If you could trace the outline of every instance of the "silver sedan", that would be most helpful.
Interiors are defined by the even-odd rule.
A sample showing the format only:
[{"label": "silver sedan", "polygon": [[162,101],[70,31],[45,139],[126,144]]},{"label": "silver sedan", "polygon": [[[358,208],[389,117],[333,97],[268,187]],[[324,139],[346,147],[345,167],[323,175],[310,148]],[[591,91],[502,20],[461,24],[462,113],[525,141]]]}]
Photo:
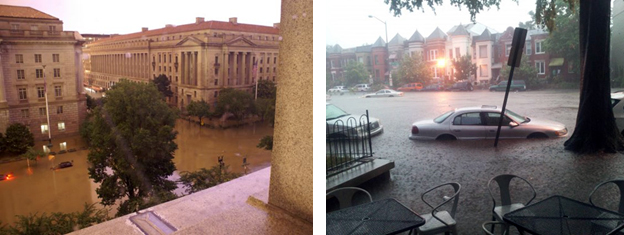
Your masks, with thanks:
[{"label": "silver sedan", "polygon": [[[419,140],[444,140],[467,139],[495,139],[499,122],[501,109],[494,106],[484,106],[478,107],[471,107],[454,109],[431,120],[418,121],[413,123],[409,138]],[[519,115],[507,109],[502,124],[499,139],[524,138],[538,138],[561,137],[567,136],[568,131],[564,124],[555,121],[532,119],[525,116]]]},{"label": "silver sedan", "polygon": [[403,96],[403,92],[399,92],[391,89],[383,89],[374,93],[366,94],[365,96],[366,98],[373,97],[394,97]]}]

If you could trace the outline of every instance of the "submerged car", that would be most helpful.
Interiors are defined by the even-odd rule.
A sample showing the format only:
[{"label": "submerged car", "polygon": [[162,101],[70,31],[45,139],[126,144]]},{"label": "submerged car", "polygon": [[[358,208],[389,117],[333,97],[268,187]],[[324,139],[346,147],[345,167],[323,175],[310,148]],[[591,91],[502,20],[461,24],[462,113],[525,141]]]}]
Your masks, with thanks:
[{"label": "submerged car", "polygon": [[451,87],[446,88],[446,91],[473,91],[474,89],[471,82],[467,81],[459,81],[451,86]]},{"label": "submerged car", "polygon": [[624,91],[621,91],[617,92],[611,93],[611,102],[613,113],[618,130],[624,135],[624,102],[622,102],[624,99]]},{"label": "submerged car", "polygon": [[402,92],[415,91],[420,91],[422,88],[423,90],[423,85],[420,83],[408,83],[398,88],[397,90]]},{"label": "submerged car", "polygon": [[[512,80],[511,86],[510,87],[510,91],[526,91],[526,85],[524,80]],[[501,81],[499,84],[490,86],[489,89],[491,91],[506,91],[507,85],[507,81]]]},{"label": "submerged car", "polygon": [[432,84],[424,87],[421,91],[443,91],[445,90],[444,85],[438,84]]},{"label": "submerged car", "polygon": [[374,93],[366,94],[365,96],[366,98],[375,97],[396,97],[403,96],[403,92],[398,92],[394,90],[390,89],[383,89]]},{"label": "submerged car", "polygon": [[[359,116],[350,114],[332,104],[326,103],[326,133],[327,137],[348,137],[352,138],[366,136],[368,131],[366,127],[366,115]],[[378,119],[369,116],[370,130],[370,135],[373,136],[383,132],[383,127]]]},{"label": "submerged car", "polygon": [[0,174],[0,181],[5,180],[9,180],[13,178],[13,175],[10,173],[6,174]]},{"label": "submerged car", "polygon": [[[501,109],[494,106],[489,106],[485,105],[480,107],[473,107],[459,108],[447,112],[431,120],[426,120],[414,122],[411,129],[410,139],[423,140],[445,140],[468,139],[495,139],[500,118]],[[564,124],[558,122],[546,120],[534,119],[521,115],[515,113],[507,109],[504,116],[499,137],[501,139],[526,138],[536,138],[565,137],[568,131]]]}]

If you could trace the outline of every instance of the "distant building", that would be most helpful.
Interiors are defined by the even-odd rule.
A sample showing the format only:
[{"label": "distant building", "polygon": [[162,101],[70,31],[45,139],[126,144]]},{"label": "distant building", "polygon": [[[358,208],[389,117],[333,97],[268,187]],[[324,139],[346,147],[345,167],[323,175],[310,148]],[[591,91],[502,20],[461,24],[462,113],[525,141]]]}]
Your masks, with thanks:
[{"label": "distant building", "polygon": [[[83,75],[81,58],[83,39],[77,32],[63,31],[63,22],[57,18],[29,7],[0,5],[0,67],[0,131],[4,132],[7,126],[17,122],[26,124],[34,135],[37,146],[43,140],[48,139],[48,131],[51,131],[52,138],[77,134],[81,123],[86,115],[86,101],[82,85]],[[49,102],[49,110],[46,110],[45,94],[46,90]],[[47,111],[49,111],[50,127],[47,123]],[[59,147],[62,151],[64,146]]]},{"label": "distant building", "polygon": [[[238,23],[236,18],[230,18],[229,22],[213,21],[204,21],[204,18],[197,17],[195,23],[177,26],[167,25],[163,28],[152,30],[143,27],[141,32],[124,35],[114,35],[109,38],[103,38],[86,44],[84,50],[86,61],[85,77],[89,83],[105,88],[109,88],[122,79],[135,82],[150,82],[156,77],[163,74],[169,78],[174,95],[167,102],[183,110],[192,101],[204,100],[212,104],[216,102],[220,89],[231,88],[252,92],[257,79],[277,82],[278,48],[280,39],[279,24],[266,26]],[[256,67],[254,77],[254,63]]]}]

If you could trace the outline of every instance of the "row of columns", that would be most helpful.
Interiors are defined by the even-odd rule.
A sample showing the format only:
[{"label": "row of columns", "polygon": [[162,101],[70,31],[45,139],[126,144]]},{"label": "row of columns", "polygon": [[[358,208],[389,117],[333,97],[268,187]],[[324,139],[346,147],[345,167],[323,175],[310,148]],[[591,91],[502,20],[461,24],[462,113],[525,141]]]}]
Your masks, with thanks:
[{"label": "row of columns", "polygon": [[244,84],[250,84],[250,79],[253,75],[253,62],[255,59],[255,54],[248,52],[229,52],[227,61],[226,66],[228,73],[225,75],[227,79],[227,86],[238,85],[243,85],[243,77],[244,79]]},{"label": "row of columns", "polygon": [[124,54],[93,55],[91,55],[91,70],[95,72],[112,74],[129,77],[138,77],[149,78],[149,61],[147,53],[128,53]]},{"label": "row of columns", "polygon": [[181,52],[180,75],[181,79],[180,83],[186,85],[193,85],[198,86],[198,71],[199,67],[198,52],[196,51],[192,51],[190,52]]}]

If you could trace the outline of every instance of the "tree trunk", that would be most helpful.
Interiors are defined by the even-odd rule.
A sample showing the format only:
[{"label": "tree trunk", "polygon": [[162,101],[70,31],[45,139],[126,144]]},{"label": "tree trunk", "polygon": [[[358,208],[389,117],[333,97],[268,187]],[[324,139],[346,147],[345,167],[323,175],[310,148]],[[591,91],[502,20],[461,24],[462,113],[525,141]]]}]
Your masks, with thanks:
[{"label": "tree trunk", "polygon": [[581,0],[579,16],[579,41],[581,56],[581,85],[579,109],[577,116],[576,126],[574,132],[564,145],[565,149],[578,153],[589,153],[604,152],[613,153],[624,148],[623,141],[615,122],[610,100],[610,70],[609,66],[610,40],[610,0]]}]

